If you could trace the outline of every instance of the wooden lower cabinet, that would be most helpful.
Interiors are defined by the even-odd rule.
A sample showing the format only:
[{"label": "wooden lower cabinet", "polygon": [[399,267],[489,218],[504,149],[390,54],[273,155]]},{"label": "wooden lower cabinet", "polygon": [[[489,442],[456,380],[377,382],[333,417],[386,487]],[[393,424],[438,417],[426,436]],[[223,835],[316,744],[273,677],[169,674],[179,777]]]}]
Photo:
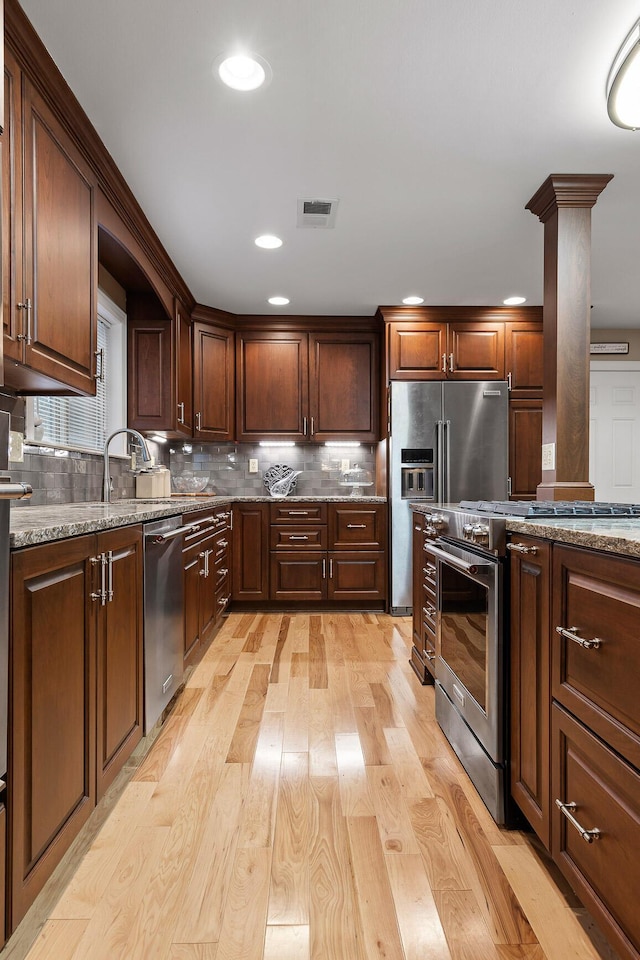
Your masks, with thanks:
[{"label": "wooden lower cabinet", "polygon": [[[142,730],[141,527],[135,526],[94,536],[80,537],[14,552],[12,556],[10,678],[10,727],[8,791],[10,885],[8,931],[13,931],[95,807],[97,797],[116,774],[140,738]],[[102,588],[113,584],[113,600],[102,601]],[[106,567],[102,581],[103,558],[108,563],[110,550],[113,562],[111,581]]]},{"label": "wooden lower cabinet", "polygon": [[327,596],[327,558],[324,552],[299,550],[295,551],[272,552],[270,566],[270,599],[277,601],[318,601],[325,600]]},{"label": "wooden lower cabinet", "polygon": [[233,601],[250,602],[263,602],[269,600],[269,503],[237,503],[233,505],[232,591],[231,596]]},{"label": "wooden lower cabinet", "polygon": [[328,600],[349,601],[364,604],[384,599],[386,592],[386,565],[384,553],[378,552],[353,551],[342,550],[328,552]]},{"label": "wooden lower cabinet", "polygon": [[509,545],[511,559],[511,793],[546,848],[550,850],[550,789],[549,782],[550,760],[550,604],[551,543],[545,540],[513,534]]},{"label": "wooden lower cabinet", "polygon": [[97,554],[107,553],[111,566],[110,582],[112,586],[113,595],[98,611],[97,656],[97,801],[99,801],[141,738],[143,729],[143,657],[142,532],[140,526],[120,528],[97,535]]},{"label": "wooden lower cabinet", "polygon": [[431,540],[424,532],[425,516],[421,513],[414,513],[412,549],[413,553],[413,582],[412,586],[413,606],[413,645],[410,657],[410,664],[423,685],[433,683],[435,679],[437,580],[437,571],[435,558],[429,547]]},{"label": "wooden lower cabinet", "polygon": [[[561,707],[553,704],[553,768],[552,791],[554,800],[571,807],[567,810],[576,823],[572,823],[555,801],[553,805],[553,858],[584,904],[604,928],[613,945],[624,960],[637,960],[640,955],[640,913],[638,909],[638,891],[640,887],[640,773]],[[587,831],[599,830],[599,837],[586,843],[577,826]]]},{"label": "wooden lower cabinet", "polygon": [[196,524],[198,528],[185,536],[183,554],[184,596],[184,666],[192,665],[199,658],[212,630],[220,621],[230,599],[230,558],[231,552],[230,507],[218,510],[193,513],[183,516],[183,524]]}]

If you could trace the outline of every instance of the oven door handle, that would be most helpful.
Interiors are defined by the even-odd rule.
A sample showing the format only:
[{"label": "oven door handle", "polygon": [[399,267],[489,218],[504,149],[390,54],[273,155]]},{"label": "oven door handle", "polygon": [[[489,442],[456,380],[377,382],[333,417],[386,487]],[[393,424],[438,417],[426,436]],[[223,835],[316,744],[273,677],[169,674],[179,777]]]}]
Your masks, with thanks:
[{"label": "oven door handle", "polygon": [[470,563],[445,550],[438,547],[433,543],[429,543],[429,552],[454,567],[468,573],[474,574],[489,570],[494,568],[495,564],[479,558],[477,562]]}]

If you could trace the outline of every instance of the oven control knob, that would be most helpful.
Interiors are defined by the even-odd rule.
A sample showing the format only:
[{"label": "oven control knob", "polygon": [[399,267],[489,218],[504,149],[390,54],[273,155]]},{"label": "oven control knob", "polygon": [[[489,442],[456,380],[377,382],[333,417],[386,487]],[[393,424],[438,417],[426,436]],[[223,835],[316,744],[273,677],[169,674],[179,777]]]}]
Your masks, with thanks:
[{"label": "oven control knob", "polygon": [[465,523],[462,528],[463,536],[465,540],[473,540],[473,531],[475,525],[470,523]]},{"label": "oven control knob", "polygon": [[439,515],[435,514],[430,516],[430,522],[437,532],[444,530],[447,526],[447,520],[443,515]]},{"label": "oven control knob", "polygon": [[472,541],[477,544],[481,545],[488,546],[489,542],[489,526],[482,524],[474,524],[472,530]]}]

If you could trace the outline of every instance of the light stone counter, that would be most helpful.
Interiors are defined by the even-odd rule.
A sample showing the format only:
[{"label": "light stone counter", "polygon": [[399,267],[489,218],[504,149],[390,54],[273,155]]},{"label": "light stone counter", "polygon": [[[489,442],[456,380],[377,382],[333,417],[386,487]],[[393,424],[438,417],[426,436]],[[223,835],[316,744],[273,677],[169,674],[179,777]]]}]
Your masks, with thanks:
[{"label": "light stone counter", "polygon": [[[280,498],[265,496],[217,496],[213,497],[173,497],[169,500],[141,500],[132,499],[116,501],[109,504],[98,502],[55,504],[57,505],[12,507],[10,514],[10,546],[14,549],[96,532],[107,529],[174,516],[236,502],[283,502]],[[385,497],[321,496],[291,496],[284,499],[289,502],[309,501],[359,503],[386,503]]]},{"label": "light stone counter", "polygon": [[640,558],[640,518],[609,518],[601,517],[596,519],[590,518],[546,518],[525,520],[517,518],[507,518],[506,528],[508,532],[540,537],[558,542]]}]

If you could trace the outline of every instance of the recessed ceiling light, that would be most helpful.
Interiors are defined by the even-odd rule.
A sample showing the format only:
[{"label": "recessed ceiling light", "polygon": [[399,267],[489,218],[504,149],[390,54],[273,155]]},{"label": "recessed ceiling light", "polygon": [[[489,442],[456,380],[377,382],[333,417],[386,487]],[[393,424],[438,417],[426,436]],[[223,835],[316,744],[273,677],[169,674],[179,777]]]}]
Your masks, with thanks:
[{"label": "recessed ceiling light", "polygon": [[264,84],[266,80],[270,78],[270,67],[262,58],[240,54],[236,54],[216,61],[217,72],[222,82],[226,85],[236,90],[243,91],[249,91],[254,90]]},{"label": "recessed ceiling light", "polygon": [[266,234],[258,237],[254,241],[256,245],[264,249],[275,249],[281,247],[283,242],[278,236]]},{"label": "recessed ceiling light", "polygon": [[268,299],[268,301],[271,305],[278,306],[283,306],[287,305],[291,302],[288,298],[281,296],[273,296]]},{"label": "recessed ceiling light", "polygon": [[424,298],[417,296],[410,296],[403,298],[402,302],[406,305],[418,305],[424,303]]},{"label": "recessed ceiling light", "polygon": [[508,306],[513,305],[518,305],[522,304],[526,302],[526,298],[521,296],[513,296],[507,298],[503,300],[503,304]]}]

